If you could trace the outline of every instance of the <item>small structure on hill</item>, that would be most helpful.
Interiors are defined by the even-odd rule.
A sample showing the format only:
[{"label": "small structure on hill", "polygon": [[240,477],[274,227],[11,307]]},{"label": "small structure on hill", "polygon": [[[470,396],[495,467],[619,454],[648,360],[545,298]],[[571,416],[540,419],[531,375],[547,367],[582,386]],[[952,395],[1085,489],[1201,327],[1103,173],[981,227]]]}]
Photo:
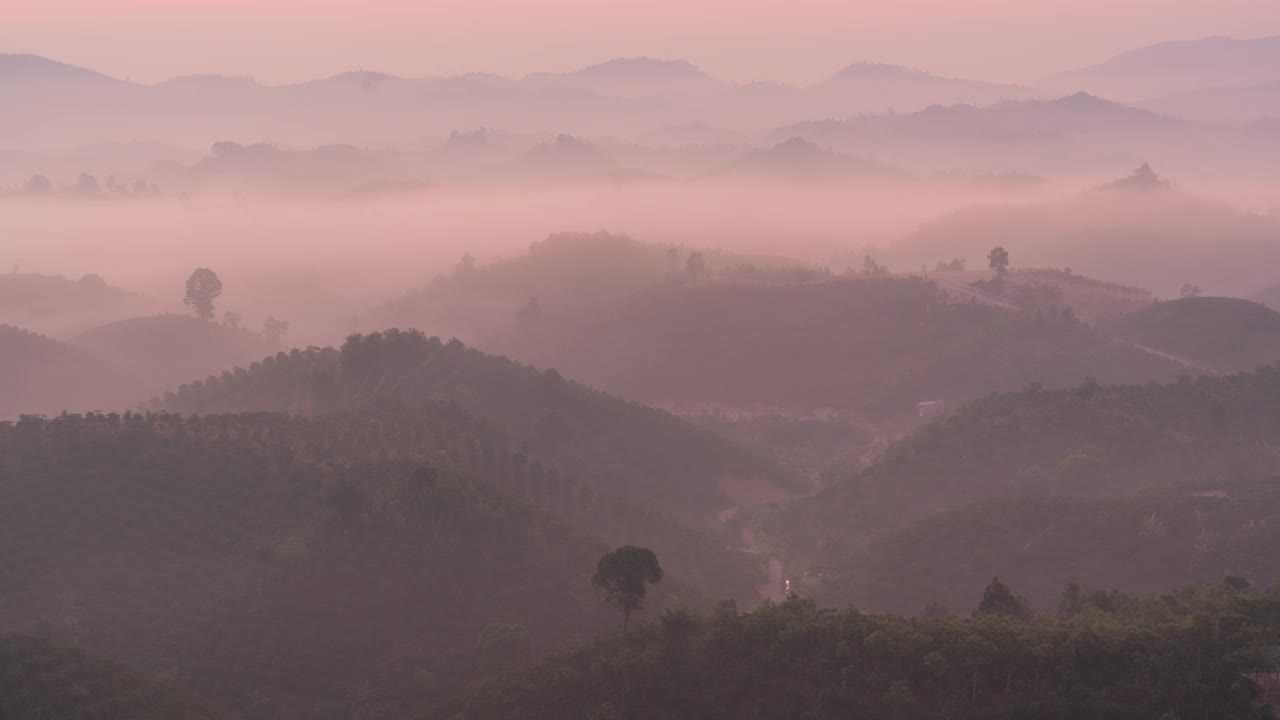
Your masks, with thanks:
[{"label": "small structure on hill", "polygon": [[916,403],[918,413],[921,418],[933,418],[942,416],[945,412],[945,401],[941,400],[934,400],[930,401],[924,401]]}]

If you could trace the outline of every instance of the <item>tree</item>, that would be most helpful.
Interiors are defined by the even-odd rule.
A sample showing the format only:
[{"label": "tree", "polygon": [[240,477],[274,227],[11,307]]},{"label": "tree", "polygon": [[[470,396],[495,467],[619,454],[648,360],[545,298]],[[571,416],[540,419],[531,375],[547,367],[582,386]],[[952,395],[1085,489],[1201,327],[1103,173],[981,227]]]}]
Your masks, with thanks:
[{"label": "tree", "polygon": [[876,262],[870,254],[865,254],[862,273],[868,276],[885,276],[889,274],[889,270],[887,266]]},{"label": "tree", "polygon": [[86,173],[81,173],[74,188],[75,192],[88,195],[97,194],[100,190],[100,186],[98,180],[93,175]]},{"label": "tree", "polygon": [[476,270],[476,262],[474,257],[470,252],[466,252],[458,264],[456,270],[456,275],[470,275]]},{"label": "tree", "polygon": [[232,311],[228,311],[224,313],[223,323],[225,327],[234,330],[240,329],[241,323],[243,320],[243,316],[239,313]]},{"label": "tree", "polygon": [[516,314],[518,322],[522,324],[529,325],[534,323],[541,318],[541,308],[539,300],[533,296],[527,303],[518,310]]},{"label": "tree", "polygon": [[653,551],[645,548],[628,545],[615,549],[601,557],[591,580],[593,585],[604,589],[607,602],[621,610],[624,618],[624,635],[628,630],[630,613],[641,608],[647,593],[647,584],[660,583],[664,574]]},{"label": "tree", "polygon": [[705,274],[706,270],[705,259],[701,251],[693,251],[688,256],[686,260],[685,272],[690,277],[695,279]]},{"label": "tree", "polygon": [[1180,296],[1183,298],[1197,297],[1203,292],[1202,288],[1193,284],[1187,283],[1182,286],[1180,290]]},{"label": "tree", "polygon": [[222,294],[223,286],[216,273],[206,268],[196,268],[186,282],[186,292],[183,303],[193,308],[197,316],[204,320],[212,320],[214,316],[214,300]]},{"label": "tree", "polygon": [[986,588],[982,599],[975,614],[980,615],[992,614],[1013,617],[1028,617],[1030,613],[1026,600],[1016,595],[996,576]]},{"label": "tree", "polygon": [[995,272],[997,276],[1003,276],[1008,272],[1009,258],[1009,253],[1003,246],[997,246],[991,250],[987,257],[989,261],[989,267]]},{"label": "tree", "polygon": [[46,176],[42,174],[36,174],[29,178],[24,185],[24,192],[31,194],[48,194],[53,192],[54,188],[52,181]]},{"label": "tree", "polygon": [[285,336],[288,332],[290,324],[289,322],[276,319],[272,316],[268,316],[264,322],[263,326],[262,333],[269,344],[273,347],[282,347]]}]

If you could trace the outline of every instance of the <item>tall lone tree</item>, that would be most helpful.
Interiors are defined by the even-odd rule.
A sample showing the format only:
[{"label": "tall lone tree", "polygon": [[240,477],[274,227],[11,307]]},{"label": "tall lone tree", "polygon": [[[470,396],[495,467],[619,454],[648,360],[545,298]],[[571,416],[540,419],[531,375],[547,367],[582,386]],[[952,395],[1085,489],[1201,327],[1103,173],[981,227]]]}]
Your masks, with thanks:
[{"label": "tall lone tree", "polygon": [[192,307],[198,317],[204,320],[212,320],[214,316],[214,300],[222,294],[223,287],[221,281],[213,271],[206,268],[197,268],[186,281],[186,290],[184,300],[184,304]]},{"label": "tall lone tree", "polygon": [[602,556],[592,577],[592,584],[605,590],[607,602],[622,611],[624,620],[623,626],[624,636],[628,631],[630,614],[641,608],[647,593],[647,584],[660,583],[664,574],[653,551],[645,548],[628,545],[616,549]]},{"label": "tall lone tree", "polygon": [[1008,272],[1009,258],[1009,252],[1002,246],[997,246],[991,250],[987,257],[989,261],[989,267],[995,272],[997,276],[1003,276]]}]

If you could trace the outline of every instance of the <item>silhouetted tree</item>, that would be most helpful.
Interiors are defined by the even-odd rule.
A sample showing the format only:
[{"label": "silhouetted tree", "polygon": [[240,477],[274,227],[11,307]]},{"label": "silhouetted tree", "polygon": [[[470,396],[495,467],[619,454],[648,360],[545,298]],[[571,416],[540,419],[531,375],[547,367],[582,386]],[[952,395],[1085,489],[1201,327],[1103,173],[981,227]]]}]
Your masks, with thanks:
[{"label": "silhouetted tree", "polygon": [[473,256],[467,251],[457,265],[456,272],[459,275],[466,275],[472,273],[476,268],[476,264],[474,256]]},{"label": "silhouetted tree", "polygon": [[624,618],[624,634],[628,633],[630,613],[640,608],[647,593],[647,584],[660,582],[664,574],[653,551],[645,548],[628,545],[615,549],[601,557],[591,580],[593,585],[605,589],[607,602],[621,610]]},{"label": "silhouetted tree", "polygon": [[523,324],[530,324],[537,321],[541,316],[541,309],[539,300],[534,296],[516,312],[517,320]]},{"label": "silhouetted tree", "polygon": [[97,194],[100,189],[99,182],[93,175],[86,173],[81,173],[78,178],[76,185],[74,187],[74,191],[81,194]]},{"label": "silhouetted tree", "polygon": [[216,273],[206,268],[196,268],[186,282],[186,291],[183,303],[192,307],[199,318],[206,320],[212,320],[214,316],[214,300],[222,294],[223,286]]},{"label": "silhouetted tree", "polygon": [[1180,296],[1186,298],[1199,296],[1203,291],[1201,287],[1188,283],[1182,286],[1180,290]]},{"label": "silhouetted tree", "polygon": [[262,332],[268,343],[274,347],[279,347],[283,346],[284,338],[288,332],[290,324],[289,322],[276,319],[272,316],[268,316],[264,322]]},{"label": "silhouetted tree", "polygon": [[233,311],[228,311],[224,313],[223,321],[223,325],[230,329],[236,330],[240,329],[241,323],[243,319],[242,315]]},{"label": "silhouetted tree", "polygon": [[42,174],[37,174],[30,177],[24,184],[24,192],[31,194],[50,194],[54,189],[53,184],[49,178]]},{"label": "silhouetted tree", "polygon": [[987,257],[989,261],[989,267],[995,272],[997,276],[1002,276],[1007,273],[1009,262],[1009,253],[1003,246],[997,246],[991,250]]},{"label": "silhouetted tree", "polygon": [[1026,617],[1031,614],[1025,600],[1017,596],[1003,583],[996,576],[986,588],[982,599],[975,614],[979,615],[990,614],[1014,617]]},{"label": "silhouetted tree", "polygon": [[685,271],[688,276],[692,278],[698,278],[702,276],[706,273],[706,267],[704,255],[699,251],[694,251],[689,254],[686,260]]},{"label": "silhouetted tree", "polygon": [[887,266],[876,262],[870,254],[865,254],[862,273],[868,276],[885,276],[889,274],[889,270]]}]

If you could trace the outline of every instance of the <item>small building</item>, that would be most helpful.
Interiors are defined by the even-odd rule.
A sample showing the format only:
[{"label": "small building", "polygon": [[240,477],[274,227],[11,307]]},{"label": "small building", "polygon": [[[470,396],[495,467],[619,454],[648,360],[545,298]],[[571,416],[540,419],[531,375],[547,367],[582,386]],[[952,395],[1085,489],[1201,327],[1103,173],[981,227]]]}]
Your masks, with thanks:
[{"label": "small building", "polygon": [[934,400],[930,401],[925,401],[916,403],[919,416],[923,418],[933,418],[942,416],[945,412],[945,401],[941,400]]}]

